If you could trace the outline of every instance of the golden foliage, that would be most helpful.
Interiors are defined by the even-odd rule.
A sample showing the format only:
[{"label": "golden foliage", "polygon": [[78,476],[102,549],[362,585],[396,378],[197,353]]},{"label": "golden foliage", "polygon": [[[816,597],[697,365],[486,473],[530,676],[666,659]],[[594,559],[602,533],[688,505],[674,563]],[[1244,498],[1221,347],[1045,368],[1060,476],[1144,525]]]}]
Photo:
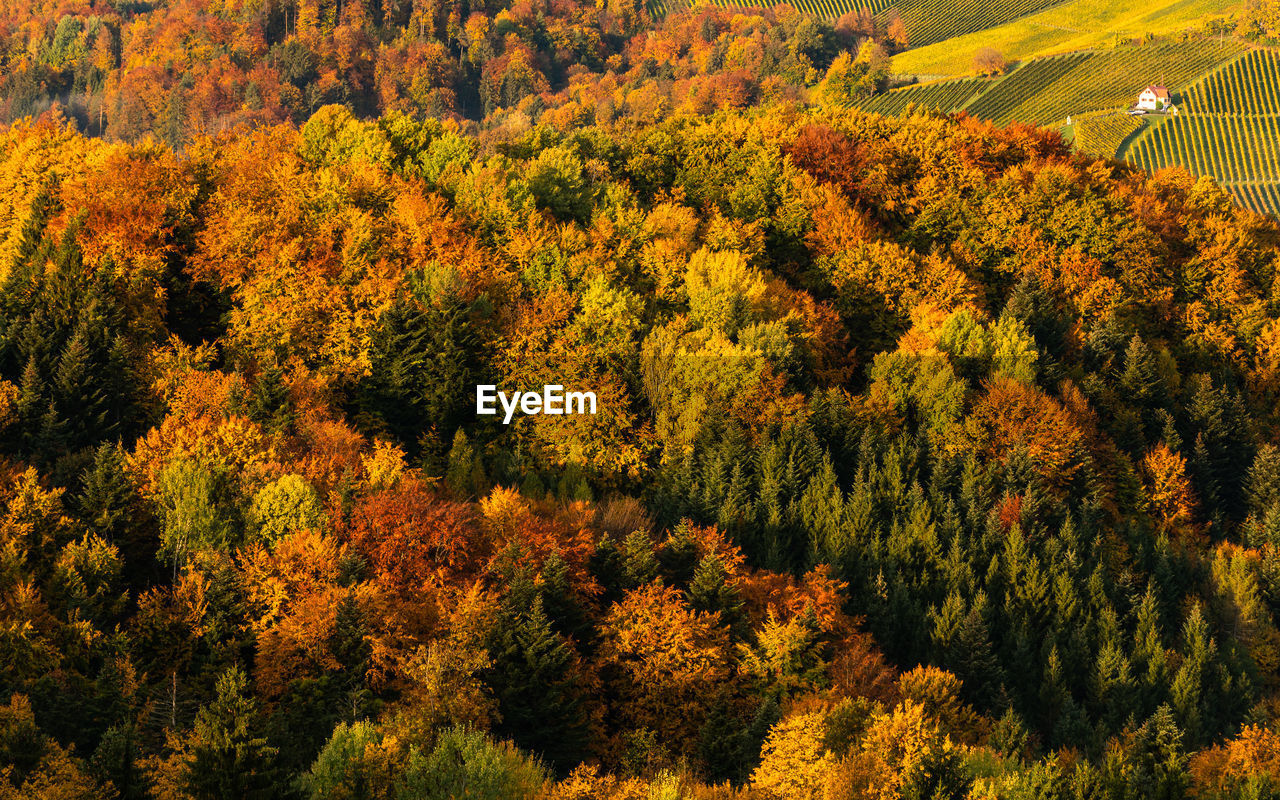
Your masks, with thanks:
[{"label": "golden foliage", "polygon": [[829,772],[837,760],[825,747],[825,716],[821,711],[788,717],[772,727],[763,745],[760,764],[752,774],[752,783],[780,800],[823,800]]}]

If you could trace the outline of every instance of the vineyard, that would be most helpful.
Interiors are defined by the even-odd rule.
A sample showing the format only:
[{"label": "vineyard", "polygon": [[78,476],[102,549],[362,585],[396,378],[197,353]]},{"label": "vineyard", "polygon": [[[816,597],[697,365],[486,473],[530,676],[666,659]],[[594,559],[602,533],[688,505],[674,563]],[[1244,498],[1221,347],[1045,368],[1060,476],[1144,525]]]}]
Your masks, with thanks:
[{"label": "vineyard", "polygon": [[[825,19],[835,20],[847,12],[866,11],[873,14],[881,13],[889,6],[890,0],[765,0],[737,2],[733,0],[708,0],[711,4],[724,8],[748,8],[755,7],[770,8],[784,1],[801,12]],[[646,7],[653,18],[660,18],[673,11],[687,8],[695,4],[692,0],[648,0]]]},{"label": "vineyard", "polygon": [[1046,125],[1093,111],[1131,105],[1141,87],[1149,83],[1159,83],[1175,87],[1188,84],[1241,51],[1241,45],[1211,41],[1193,41],[1184,43],[1125,48],[1053,60],[1065,62],[1072,58],[1070,66],[1055,63],[1024,76],[1020,74],[1037,66],[1038,59],[1017,70],[971,106],[969,112],[1002,124],[1015,121],[1037,125]]},{"label": "vineyard", "polygon": [[1205,21],[1229,12],[1236,3],[1231,0],[1146,0],[1140,4],[1125,0],[1069,0],[998,26],[923,46],[921,40],[911,39],[912,48],[893,57],[893,73],[901,75],[959,76],[971,73],[972,56],[981,48],[992,47],[1012,62],[1027,62],[1035,58],[1063,53],[1110,49],[1116,46],[1117,38],[1138,41],[1148,36],[1177,38],[1185,31],[1203,29]]},{"label": "vineyard", "polygon": [[1183,165],[1196,174],[1214,176],[1224,183],[1271,181],[1280,176],[1280,115],[1245,115],[1203,114],[1179,116],[1167,119],[1135,142],[1129,149],[1128,156],[1130,161],[1149,171],[1175,165]]},{"label": "vineyard", "polygon": [[1280,58],[1271,50],[1253,50],[1230,62],[1187,89],[1179,116],[1167,119],[1140,136],[1127,148],[1126,159],[1148,171],[1181,164],[1195,174],[1213,176],[1244,206],[1265,213],[1280,213]]},{"label": "vineyard", "polygon": [[1213,73],[1187,91],[1183,110],[1195,114],[1280,114],[1280,56],[1275,51],[1258,49],[1250,52]]},{"label": "vineyard", "polygon": [[1093,55],[1089,53],[1082,53],[1034,60],[1016,69],[983,96],[969,106],[969,111],[973,116],[999,120],[1008,118],[1010,111],[1038,95],[1074,69],[1088,61]]},{"label": "vineyard", "polygon": [[894,6],[906,24],[910,42],[915,47],[942,41],[953,37],[984,30],[1045,9],[1063,1],[1060,0],[934,0],[903,0]]},{"label": "vineyard", "polygon": [[1104,158],[1115,158],[1125,141],[1142,127],[1144,123],[1142,118],[1129,115],[1121,111],[1112,110],[1084,116],[1075,120],[1075,144],[1079,150]]},{"label": "vineyard", "polygon": [[1229,184],[1224,186],[1239,204],[1258,213],[1275,215],[1280,213],[1280,183],[1261,183],[1257,184]]},{"label": "vineyard", "polygon": [[971,78],[935,83],[914,85],[894,90],[874,97],[862,104],[864,110],[885,115],[894,115],[902,113],[911,105],[935,109],[947,113],[959,110],[971,99],[983,91],[992,83],[988,79]]}]

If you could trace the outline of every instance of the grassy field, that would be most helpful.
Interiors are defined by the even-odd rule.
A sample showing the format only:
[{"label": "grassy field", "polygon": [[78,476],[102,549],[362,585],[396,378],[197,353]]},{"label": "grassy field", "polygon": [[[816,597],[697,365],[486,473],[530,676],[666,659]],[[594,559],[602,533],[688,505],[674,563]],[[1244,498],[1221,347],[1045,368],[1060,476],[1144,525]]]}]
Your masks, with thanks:
[{"label": "grassy field", "polygon": [[979,78],[969,78],[956,80],[914,85],[901,88],[876,96],[861,105],[862,109],[885,115],[892,115],[902,113],[911,105],[930,108],[949,113],[958,110],[990,85],[991,80]]},{"label": "grassy field", "polygon": [[1243,6],[1240,0],[1152,0],[1146,3],[1133,3],[1126,0],[1070,0],[999,26],[909,50],[894,57],[893,70],[897,74],[930,76],[961,75],[971,72],[973,54],[982,47],[992,46],[1011,61],[1028,59],[1033,56],[1112,47],[1121,39],[1140,40],[1143,36],[1174,34],[1190,28],[1198,28],[1207,19],[1221,16]]},{"label": "grassy field", "polygon": [[1134,101],[1141,88],[1150,83],[1163,83],[1177,91],[1242,51],[1241,45],[1212,40],[1104,50],[1086,56],[1080,55],[1032,61],[1016,70],[967,108],[971,113],[1003,124],[1015,121],[1038,125],[1047,125],[1095,111],[1126,107]]}]

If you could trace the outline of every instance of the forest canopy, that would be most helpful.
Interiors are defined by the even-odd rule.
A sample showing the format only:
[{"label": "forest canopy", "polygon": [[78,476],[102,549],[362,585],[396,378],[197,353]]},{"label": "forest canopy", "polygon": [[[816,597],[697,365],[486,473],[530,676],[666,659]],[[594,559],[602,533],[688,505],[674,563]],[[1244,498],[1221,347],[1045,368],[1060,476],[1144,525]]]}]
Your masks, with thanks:
[{"label": "forest canopy", "polygon": [[[1180,169],[1153,174],[1074,153],[1056,132],[922,112],[891,119],[846,108],[841,100],[880,81],[886,33],[864,17],[829,25],[792,12],[697,9],[651,24],[638,8],[341,5],[104,5],[111,47],[168,33],[166,13],[251,49],[217,56],[188,34],[155,64],[139,49],[102,70],[103,123],[88,100],[8,108],[14,121],[0,131],[0,798],[740,798],[1264,798],[1280,787],[1280,227]],[[75,82],[98,44],[76,17],[48,48],[27,12],[1,17],[13,82],[32,70]],[[457,83],[380,78],[382,59],[432,57],[379,39],[372,62],[347,37],[368,28],[419,30],[422,47],[474,51],[493,46]],[[596,415],[477,417],[473,390],[478,383],[530,390],[554,383],[596,392]],[[225,58],[227,76],[248,68],[261,106],[237,99],[164,122],[176,86],[202,97],[205,66]],[[322,46],[315,77],[272,95],[290,47]],[[158,93],[122,117],[124,85],[147,73]],[[324,77],[343,56],[371,72]]]}]

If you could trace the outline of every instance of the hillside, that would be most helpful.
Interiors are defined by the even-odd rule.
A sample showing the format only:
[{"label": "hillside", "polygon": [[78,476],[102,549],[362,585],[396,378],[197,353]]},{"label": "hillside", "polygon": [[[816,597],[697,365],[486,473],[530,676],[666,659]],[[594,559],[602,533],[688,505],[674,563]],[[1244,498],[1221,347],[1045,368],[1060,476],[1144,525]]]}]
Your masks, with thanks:
[{"label": "hillside", "polygon": [[1280,184],[1280,72],[1280,59],[1272,50],[1253,50],[1230,62],[1187,88],[1182,94],[1179,116],[1148,126],[1120,152],[1121,156],[1145,169],[1153,170],[1176,165],[1183,166],[1198,175],[1209,175],[1225,186],[1246,206],[1265,213],[1280,213],[1274,199]]},{"label": "hillside", "polygon": [[1032,59],[1013,68],[1008,74],[995,79],[960,79],[907,86],[855,102],[859,107],[884,113],[901,113],[911,103],[947,112],[960,111],[1001,124],[1016,122],[1045,126],[1065,123],[1068,117],[1084,117],[1104,111],[1116,111],[1131,105],[1139,90],[1155,76],[1175,87],[1187,85],[1243,53],[1240,43],[1211,41],[1133,46]]},{"label": "hillside", "polygon": [[915,47],[894,57],[892,70],[897,74],[926,76],[963,75],[971,73],[974,54],[984,47],[992,47],[1010,61],[1022,61],[1039,56],[1111,48],[1122,42],[1139,42],[1148,36],[1175,36],[1185,30],[1202,30],[1206,21],[1226,16],[1240,9],[1242,4],[1233,0],[1159,0],[1138,4],[1116,0],[1068,0],[1049,6],[1043,11],[983,30],[958,35],[921,47]]},{"label": "hillside", "polygon": [[783,2],[801,12],[823,19],[834,21],[843,15],[863,13],[869,16],[884,12],[892,0],[764,0],[746,3],[730,0],[646,0],[645,6],[649,14],[656,20],[660,20],[670,13],[680,11],[686,11],[702,6],[718,7],[728,9],[763,8],[771,8]]},{"label": "hillside", "polygon": [[[364,122],[341,106],[324,106],[307,122],[233,132],[179,154],[160,142],[104,143],[51,118],[0,129],[0,239],[5,245],[0,334],[0,660],[0,791],[12,797],[460,798],[484,790],[504,800],[1017,798],[1031,796],[1117,800],[1151,796],[1231,800],[1280,775],[1280,679],[1272,667],[1280,613],[1279,224],[1237,208],[1211,185],[1078,158],[1055,133],[924,115],[901,119],[784,101],[748,110],[570,129],[495,127],[477,133],[396,112]],[[599,394],[599,414],[477,416],[473,391],[484,380],[507,390],[556,384]]]},{"label": "hillside", "polygon": [[[891,89],[891,51],[988,24],[1003,28],[1073,4],[817,0],[750,9],[577,0],[13,0],[0,5],[0,800],[1275,800],[1280,782],[1280,220],[1265,214],[1280,202],[1280,59],[1259,44],[1280,13],[1232,28],[1043,56]],[[1181,109],[1125,114],[1140,87],[1164,80]]]},{"label": "hillside", "polygon": [[857,104],[862,109],[880,114],[891,115],[901,114],[910,106],[933,109],[945,113],[959,111],[989,87],[989,81],[982,78],[963,79],[912,85],[882,93]]},{"label": "hillside", "polygon": [[1063,0],[898,0],[890,5],[892,13],[899,15],[905,24],[909,41],[913,47],[921,47],[937,42],[992,28],[1055,5]]}]

